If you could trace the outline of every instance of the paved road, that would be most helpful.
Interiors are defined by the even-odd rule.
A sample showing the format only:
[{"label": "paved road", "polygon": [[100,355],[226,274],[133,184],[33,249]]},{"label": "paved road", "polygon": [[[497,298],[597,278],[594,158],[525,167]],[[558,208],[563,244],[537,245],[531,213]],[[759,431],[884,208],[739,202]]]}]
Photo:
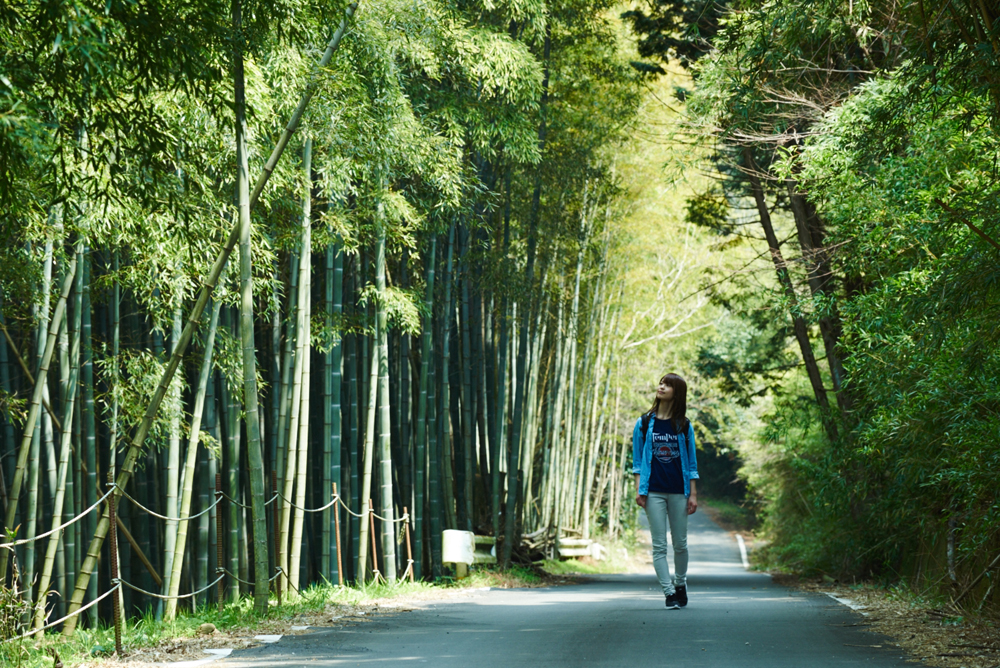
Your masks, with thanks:
[{"label": "paved road", "polygon": [[836,666],[909,667],[897,651],[855,625],[863,618],[824,595],[797,592],[774,584],[767,575],[748,573],[742,568],[737,544],[701,512],[692,517],[689,540],[692,560],[689,576],[689,606],[682,610],[666,610],[651,567],[646,574],[597,576],[580,584],[542,589],[484,591],[460,601],[426,602],[422,610],[378,617],[367,623],[284,638],[279,643],[237,652],[217,666],[224,668],[429,665],[438,668],[470,668],[475,666],[590,667],[763,667],[827,668]]}]

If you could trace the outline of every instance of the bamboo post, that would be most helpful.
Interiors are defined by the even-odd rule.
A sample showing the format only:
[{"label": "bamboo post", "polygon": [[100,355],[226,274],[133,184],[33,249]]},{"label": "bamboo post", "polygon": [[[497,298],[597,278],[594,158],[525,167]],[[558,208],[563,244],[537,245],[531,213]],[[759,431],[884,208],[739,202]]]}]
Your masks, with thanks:
[{"label": "bamboo post", "polygon": [[375,513],[372,501],[370,497],[368,500],[369,508],[370,529],[371,547],[371,557],[372,563],[373,581],[376,583],[381,576],[381,574],[378,568],[377,559],[375,528]]},{"label": "bamboo post", "polygon": [[[118,563],[117,530],[115,500],[113,493],[108,500],[110,528],[110,552],[111,582],[113,587],[121,588],[119,576]],[[121,612],[119,591],[113,595],[113,613],[116,657],[122,658],[123,654],[121,636]],[[107,472],[107,484],[110,492],[114,487],[114,480],[113,473]]]},{"label": "bamboo post", "polygon": [[[220,507],[217,506],[216,515],[216,521],[217,525],[216,529],[217,559],[217,572],[220,576],[223,574],[224,562],[224,553],[222,540],[224,527],[223,526],[223,514]],[[219,612],[222,612],[224,605],[224,579],[220,579],[217,585],[217,602]],[[216,497],[221,503],[222,493],[222,478],[221,473],[216,473],[215,490]]]},{"label": "bamboo post", "polygon": [[414,574],[410,535],[410,525],[408,509],[405,505],[403,509],[404,519],[404,530],[407,554],[407,569],[411,583],[414,582]]},{"label": "bamboo post", "polygon": [[[279,553],[280,547],[280,538],[278,529],[280,521],[280,511],[276,496],[278,487],[277,476],[277,472],[272,469],[271,475],[273,506],[273,530],[275,553],[274,557],[275,561],[276,569],[280,568],[280,557]],[[275,587],[278,607],[280,607],[282,596],[281,577],[275,578]]]},{"label": "bamboo post", "polygon": [[[337,563],[338,585],[343,586],[343,576],[341,552],[341,542],[340,537],[341,533],[340,522],[339,503],[333,506],[334,519],[335,523],[335,532]],[[337,482],[332,482],[332,489],[334,498],[338,498]]]}]

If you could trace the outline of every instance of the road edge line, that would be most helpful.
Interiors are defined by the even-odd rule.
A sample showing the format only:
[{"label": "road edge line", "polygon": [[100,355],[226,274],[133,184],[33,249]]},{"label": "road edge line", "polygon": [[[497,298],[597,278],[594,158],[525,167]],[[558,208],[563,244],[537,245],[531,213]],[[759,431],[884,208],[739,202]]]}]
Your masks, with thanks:
[{"label": "road edge line", "polygon": [[743,567],[748,570],[750,569],[750,565],[749,561],[746,547],[745,542],[741,534],[736,533],[736,537],[740,551],[741,559]]}]

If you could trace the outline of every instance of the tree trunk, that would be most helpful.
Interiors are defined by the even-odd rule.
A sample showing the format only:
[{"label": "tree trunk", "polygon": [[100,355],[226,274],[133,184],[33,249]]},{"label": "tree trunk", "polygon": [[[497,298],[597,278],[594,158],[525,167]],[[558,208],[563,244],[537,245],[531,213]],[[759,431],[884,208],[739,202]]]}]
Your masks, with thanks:
[{"label": "tree trunk", "polygon": [[772,226],[770,215],[764,196],[763,188],[758,175],[751,148],[745,147],[744,152],[747,174],[764,231],[779,281],[792,308],[791,314],[795,337],[798,342],[810,382],[822,414],[822,420],[827,434],[831,441],[836,441],[838,437],[836,425],[832,419],[828,400],[809,337],[806,323],[800,312],[798,301],[787,266],[782,256],[779,243]]},{"label": "tree trunk", "polygon": [[[832,278],[832,269],[825,243],[821,222],[815,209],[800,190],[796,179],[788,178],[786,184],[796,225],[799,240],[806,265],[809,288],[814,299],[822,302],[828,293],[828,287]],[[844,371],[838,344],[841,333],[840,318],[835,304],[831,304],[829,311],[820,313],[818,322],[825,350],[833,387],[840,409],[845,412],[850,410],[852,404],[848,391],[843,387]]]}]

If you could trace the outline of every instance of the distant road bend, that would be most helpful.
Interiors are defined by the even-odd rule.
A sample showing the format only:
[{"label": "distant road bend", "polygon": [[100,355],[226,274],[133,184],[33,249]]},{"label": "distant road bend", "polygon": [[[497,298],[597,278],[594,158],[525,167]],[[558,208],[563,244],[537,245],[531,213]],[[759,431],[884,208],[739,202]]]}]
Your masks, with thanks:
[{"label": "distant road bend", "polygon": [[798,592],[772,583],[770,576],[744,571],[736,542],[701,511],[691,517],[690,540],[689,606],[682,610],[666,610],[651,565],[648,573],[596,576],[580,584],[540,589],[490,590],[462,600],[421,602],[422,609],[405,614],[381,616],[367,623],[287,637],[278,643],[236,652],[217,666],[224,668],[427,665],[444,668],[469,668],[473,666],[531,666],[645,668],[650,666],[699,667],[827,668],[836,666],[911,667],[898,652],[857,626],[858,614],[821,594]]}]

